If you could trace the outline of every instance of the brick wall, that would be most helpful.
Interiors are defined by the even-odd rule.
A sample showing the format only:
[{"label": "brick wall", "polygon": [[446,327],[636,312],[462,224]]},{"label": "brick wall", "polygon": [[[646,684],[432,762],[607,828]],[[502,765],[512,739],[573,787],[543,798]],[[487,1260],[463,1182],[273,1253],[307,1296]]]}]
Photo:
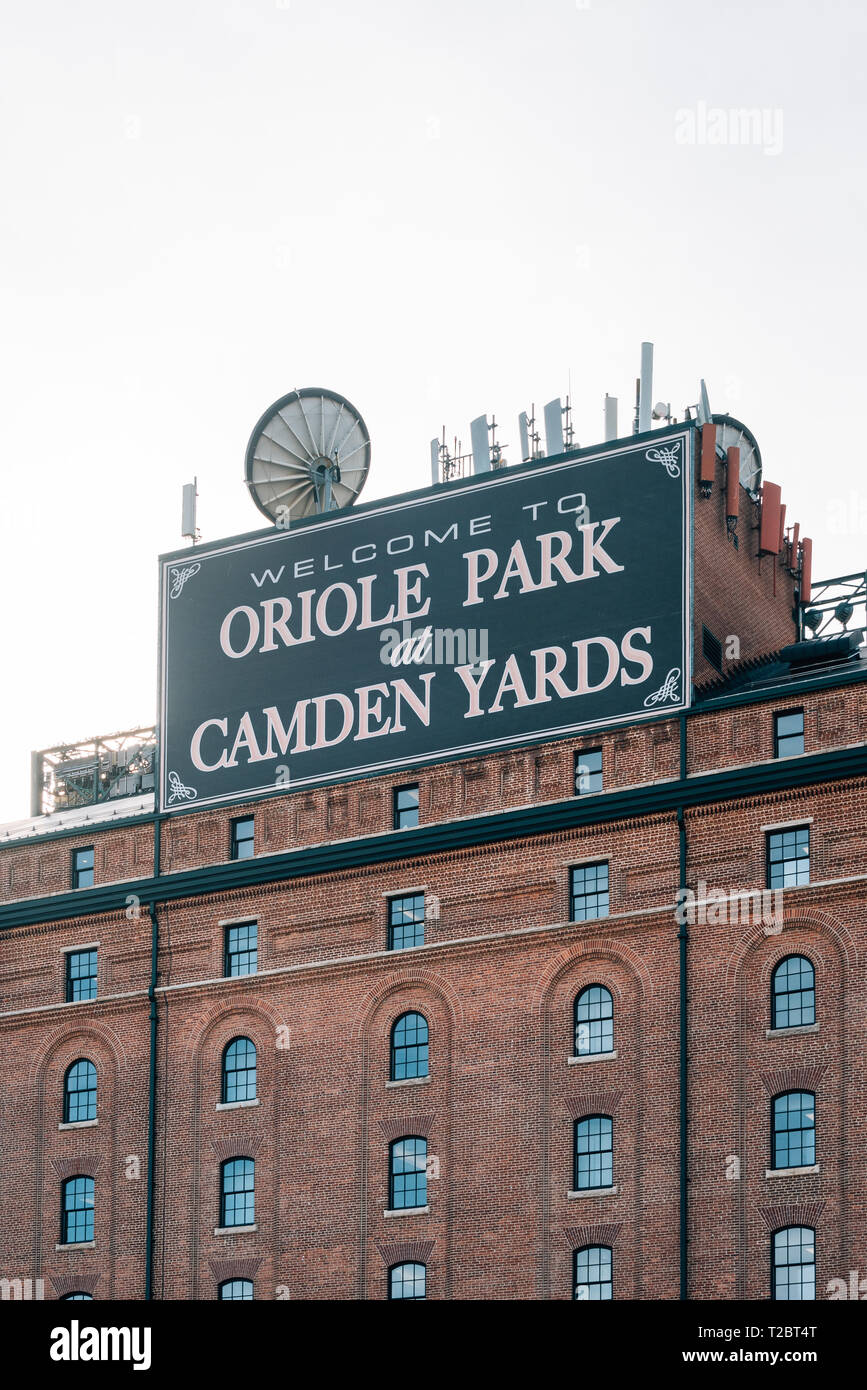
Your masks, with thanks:
[{"label": "brick wall", "polygon": [[[462,851],[182,903],[160,913],[156,1288],[160,1298],[214,1298],[220,1278],[249,1273],[259,1297],[382,1298],[389,1263],[416,1256],[428,1265],[430,1298],[569,1298],[572,1251],[583,1243],[610,1244],[615,1254],[615,1298],[677,1297],[678,944],[672,906],[678,882],[678,833],[674,816],[660,816],[485,849]],[[697,923],[690,927],[691,1291],[694,1298],[767,1297],[769,1228],[782,1212],[817,1212],[819,1284],[866,1266],[864,1137],[867,926],[857,838],[867,796],[865,783],[850,782],[703,808],[687,814],[688,880],[722,888],[763,885],[763,825],[812,817],[814,878],[850,881],[787,892],[784,929],[772,936],[755,926]],[[145,1180],[126,1177],[128,1157],[146,1154],[148,919],[103,918],[11,932],[3,939],[3,981],[17,980],[17,1007],[38,1011],[3,1017],[5,1163],[0,1218],[9,1273],[42,1273],[52,1290],[91,1284],[98,1297],[141,1297]],[[816,1078],[820,1173],[767,1179],[770,1093],[805,1071]],[[770,969],[793,949],[816,963],[819,1032],[767,1039]],[[425,1134],[441,1175],[430,1181],[428,1214],[386,1217],[389,1138]],[[588,1112],[613,1115],[616,1194],[570,1198],[573,1120]],[[615,1058],[570,1065],[573,998],[588,983],[604,983],[615,996]],[[58,1252],[59,1183],[70,1167],[95,1170],[97,1201],[96,1249]],[[257,1232],[217,1236],[219,1163],[241,1153],[257,1160]],[[431,1029],[430,1081],[388,1088],[389,1027],[408,1008],[425,1013]],[[440,897],[440,920],[428,924],[424,949],[385,953],[386,894],[422,886]],[[218,1112],[221,1050],[237,1034],[253,1038],[259,1054],[259,1106]],[[100,1075],[99,1124],[82,1130],[57,1130],[63,1070],[75,1055],[92,1056]],[[568,922],[568,864],[597,856],[611,861],[611,918],[584,924]],[[61,946],[100,940],[100,1001],[58,1007]],[[259,918],[260,975],[231,981],[220,980],[221,920],[248,914]],[[725,1177],[731,1154],[743,1161],[740,1181]]]},{"label": "brick wall", "polygon": [[[739,485],[738,546],[736,550],[726,531],[725,466],[718,461],[710,497],[703,499],[697,486],[694,490],[694,572],[693,679],[699,685],[719,675],[702,652],[702,629],[705,625],[723,645],[723,672],[727,672],[736,660],[748,660],[775,652],[797,639],[793,610],[795,606],[795,580],[786,566],[787,548],[778,556],[758,556],[760,507],[752,502],[746,490]],[[737,637],[738,658],[726,657],[726,638]]]}]

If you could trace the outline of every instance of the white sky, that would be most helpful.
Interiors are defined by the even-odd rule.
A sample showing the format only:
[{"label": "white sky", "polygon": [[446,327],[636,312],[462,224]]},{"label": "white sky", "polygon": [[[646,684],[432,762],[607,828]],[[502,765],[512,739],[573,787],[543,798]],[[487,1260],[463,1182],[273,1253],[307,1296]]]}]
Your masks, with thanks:
[{"label": "white sky", "polygon": [[[155,0],[45,1],[2,7],[0,265],[3,652],[0,822],[29,813],[29,749],[153,721],[156,705],[157,553],[180,544],[180,485],[198,474],[204,540],[260,526],[242,479],[249,430],[272,400],[296,386],[324,385],[344,394],[362,411],[372,438],[372,466],[364,501],[428,483],[429,439],[443,427],[467,443],[472,416],[496,412],[509,460],[519,461],[517,412],[572,388],[577,438],[583,446],[601,440],[604,391],[620,396],[620,434],[629,433],[641,339],[656,343],[655,397],[670,400],[678,417],[707,378],[712,408],[737,414],[758,437],[768,478],[781,483],[789,517],[815,538],[814,577],[851,572],[867,563],[867,507],[859,421],[865,382],[864,4],[687,0],[463,0],[367,0]],[[766,110],[770,147],[677,142],[678,113],[700,105]]]}]

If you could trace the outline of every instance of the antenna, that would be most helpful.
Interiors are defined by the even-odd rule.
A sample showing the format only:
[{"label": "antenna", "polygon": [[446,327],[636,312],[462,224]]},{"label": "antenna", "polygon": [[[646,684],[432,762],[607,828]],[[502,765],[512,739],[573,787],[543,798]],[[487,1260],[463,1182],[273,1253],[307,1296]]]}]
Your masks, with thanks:
[{"label": "antenna", "polygon": [[488,425],[487,416],[484,415],[473,420],[470,425],[473,466],[473,472],[477,474],[491,470],[491,451],[488,438]]},{"label": "antenna", "polygon": [[649,342],[642,342],[641,347],[641,364],[638,403],[638,432],[647,432],[651,427],[653,360],[653,344]]},{"label": "antenna", "polygon": [[522,461],[527,462],[543,457],[540,445],[541,443],[539,433],[536,429],[535,406],[531,404],[531,411],[529,415],[523,411],[519,416],[519,427],[522,450]]},{"label": "antenna", "polygon": [[522,461],[526,462],[530,459],[529,430],[529,423],[526,411],[519,414],[519,432],[520,436]]},{"label": "antenna", "polygon": [[567,451],[577,446],[573,445],[574,435],[574,430],[571,418],[572,414],[571,401],[571,373],[570,375],[570,391],[566,398],[566,403],[563,409],[563,426],[564,444]]},{"label": "antenna", "polygon": [[617,438],[618,428],[618,398],[610,396],[606,392],[604,406],[604,437],[606,442]]},{"label": "antenna", "polygon": [[491,434],[490,450],[491,460],[491,468],[497,470],[506,466],[506,461],[503,456],[503,452],[506,446],[499,443],[496,439],[497,422],[494,415],[488,428]]},{"label": "antenna", "polygon": [[559,396],[546,404],[543,411],[545,424],[546,456],[551,457],[564,453],[563,422],[562,418],[563,410]]},{"label": "antenna", "polygon": [[707,389],[704,379],[700,380],[700,398],[699,407],[700,417],[699,422],[702,424],[711,422],[712,417]]},{"label": "antenna", "polygon": [[194,477],[193,483],[184,485],[182,489],[182,536],[191,540],[194,546],[200,535],[196,523],[197,478]]},{"label": "antenna", "polygon": [[442,441],[432,440],[430,445],[432,474],[435,481],[446,483],[458,478],[467,476],[469,471],[466,465],[471,461],[473,455],[461,453],[461,443],[455,436],[454,443],[454,452],[450,452],[446,442],[446,431],[443,425]]}]

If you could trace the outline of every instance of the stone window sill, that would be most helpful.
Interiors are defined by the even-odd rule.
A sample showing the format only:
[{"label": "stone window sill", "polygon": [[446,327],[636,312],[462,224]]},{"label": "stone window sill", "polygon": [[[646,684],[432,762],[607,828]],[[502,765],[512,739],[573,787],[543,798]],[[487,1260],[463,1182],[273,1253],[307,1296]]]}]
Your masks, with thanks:
[{"label": "stone window sill", "polygon": [[595,1197],[612,1195],[616,1195],[618,1191],[617,1185],[611,1187],[592,1189],[583,1189],[579,1191],[568,1191],[566,1195],[568,1200],[590,1197]]},{"label": "stone window sill", "polygon": [[429,1205],[419,1207],[395,1209],[387,1209],[383,1212],[383,1216],[387,1218],[427,1214],[431,1211]]},{"label": "stone window sill", "polygon": [[64,1130],[77,1129],[85,1127],[92,1127],[98,1125],[98,1119],[94,1118],[89,1120],[73,1122],[62,1122],[58,1124],[58,1130]]},{"label": "stone window sill", "polygon": [[791,1027],[770,1029],[765,1030],[765,1038],[771,1038],[782,1037],[813,1033],[819,1032],[819,1024],[815,1023],[810,1025],[799,1025]]},{"label": "stone window sill", "polygon": [[411,1078],[405,1078],[397,1080],[390,1080],[385,1083],[386,1088],[394,1088],[429,1083],[431,1079],[430,1075]]},{"label": "stone window sill", "polygon": [[782,1177],[786,1177],[815,1174],[819,1173],[820,1169],[819,1163],[808,1166],[793,1167],[778,1169],[765,1169],[765,1175],[766,1179]]},{"label": "stone window sill", "polygon": [[254,1098],[249,1100],[223,1103],[217,1103],[215,1109],[218,1111],[232,1110],[240,1108],[246,1108],[258,1106],[260,1102],[259,1098]]},{"label": "stone window sill", "polygon": [[257,1224],[236,1226],[224,1228],[214,1228],[214,1235],[219,1236],[232,1235],[244,1233],[252,1233],[257,1232],[258,1228]]},{"label": "stone window sill", "polygon": [[58,1243],[54,1246],[56,1251],[68,1250],[89,1249],[95,1248],[95,1241],[89,1241],[85,1242]]},{"label": "stone window sill", "polygon": [[569,1065],[583,1064],[592,1062],[601,1061],[612,1060],[617,1058],[617,1050],[609,1052],[569,1056],[567,1060]]}]

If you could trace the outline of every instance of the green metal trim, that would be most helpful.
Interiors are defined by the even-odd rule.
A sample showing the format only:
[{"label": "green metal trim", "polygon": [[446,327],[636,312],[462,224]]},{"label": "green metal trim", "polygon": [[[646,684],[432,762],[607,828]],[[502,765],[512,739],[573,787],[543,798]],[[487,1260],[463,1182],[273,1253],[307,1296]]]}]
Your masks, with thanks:
[{"label": "green metal trim", "polygon": [[867,744],[860,747],[753,765],[746,768],[645,785],[625,791],[577,797],[536,806],[308,848],[241,861],[229,861],[190,870],[10,903],[0,907],[0,929],[53,921],[125,909],[127,896],[135,893],[143,903],[170,901],[361,867],[556,832],[633,817],[640,817],[782,790],[792,790],[841,779],[867,776]]}]

